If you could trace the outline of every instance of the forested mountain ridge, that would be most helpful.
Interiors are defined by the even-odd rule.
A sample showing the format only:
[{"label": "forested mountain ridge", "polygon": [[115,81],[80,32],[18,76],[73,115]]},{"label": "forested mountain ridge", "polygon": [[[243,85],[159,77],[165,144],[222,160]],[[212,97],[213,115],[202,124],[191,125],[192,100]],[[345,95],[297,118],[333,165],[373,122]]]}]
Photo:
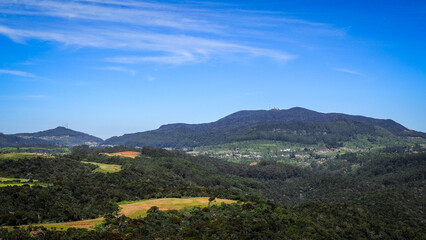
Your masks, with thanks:
[{"label": "forested mountain ridge", "polygon": [[0,146],[7,146],[30,145],[48,144],[53,145],[71,146],[82,145],[95,145],[99,144],[103,142],[103,140],[97,137],[88,134],[63,127],[58,127],[53,129],[42,131],[34,133],[22,133],[7,135],[2,134],[0,137]]},{"label": "forested mountain ridge", "polygon": [[235,141],[263,139],[272,140],[278,140],[303,143],[320,141],[336,143],[348,140],[348,136],[354,137],[359,134],[389,138],[410,137],[416,137],[426,139],[426,133],[410,130],[390,119],[376,119],[367,117],[336,113],[321,113],[298,107],[285,110],[276,109],[268,110],[242,111],[237,112],[211,123],[195,124],[185,124],[181,123],[164,125],[155,130],[124,135],[107,139],[103,144],[108,145],[116,145],[170,147],[177,148],[221,144]]}]

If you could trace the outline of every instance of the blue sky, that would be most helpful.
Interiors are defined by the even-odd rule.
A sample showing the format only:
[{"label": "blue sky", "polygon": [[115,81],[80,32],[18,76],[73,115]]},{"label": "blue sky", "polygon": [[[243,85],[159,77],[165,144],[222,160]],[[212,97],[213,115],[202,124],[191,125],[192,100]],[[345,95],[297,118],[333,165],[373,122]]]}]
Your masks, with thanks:
[{"label": "blue sky", "polygon": [[239,110],[303,107],[322,112],[339,112],[394,120],[411,129],[426,132],[426,1],[419,1],[165,1],[83,0],[76,1],[30,0],[1,0],[0,6],[0,133],[34,132],[65,125],[72,129],[89,133],[102,138],[154,129],[163,124],[180,122],[189,123],[211,122]]}]

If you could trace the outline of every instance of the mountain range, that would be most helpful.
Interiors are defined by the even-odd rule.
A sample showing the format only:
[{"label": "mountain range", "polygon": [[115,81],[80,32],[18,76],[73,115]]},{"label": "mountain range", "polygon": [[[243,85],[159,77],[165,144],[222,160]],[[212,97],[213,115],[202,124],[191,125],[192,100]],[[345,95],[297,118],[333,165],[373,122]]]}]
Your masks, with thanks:
[{"label": "mountain range", "polygon": [[337,113],[322,113],[298,107],[285,110],[274,109],[268,110],[246,110],[237,112],[211,123],[193,124],[176,123],[164,125],[155,130],[126,134],[109,138],[105,140],[83,133],[62,127],[34,133],[24,133],[8,135],[0,134],[0,146],[48,144],[69,146],[82,145],[112,145],[145,146],[179,148],[221,144],[225,143],[248,140],[276,140],[312,144],[322,141],[327,144],[334,145],[362,136],[366,136],[373,141],[378,138],[398,139],[412,137],[426,139],[426,133],[410,130],[395,121],[388,119],[376,119],[367,117]]}]

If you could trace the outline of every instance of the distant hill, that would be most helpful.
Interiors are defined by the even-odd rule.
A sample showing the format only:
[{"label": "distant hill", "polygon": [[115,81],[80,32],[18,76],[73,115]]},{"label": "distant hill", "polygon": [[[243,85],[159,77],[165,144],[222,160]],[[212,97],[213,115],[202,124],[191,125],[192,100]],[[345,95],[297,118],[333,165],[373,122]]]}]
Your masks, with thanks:
[{"label": "distant hill", "polygon": [[34,133],[21,133],[9,135],[0,134],[0,145],[5,146],[28,145],[48,144],[55,145],[71,146],[82,145],[97,145],[103,142],[103,140],[97,137],[92,136],[88,134],[76,131],[63,127],[58,127],[53,129],[38,132]]},{"label": "distant hill", "polygon": [[105,140],[104,145],[152,146],[157,147],[170,147],[177,148],[219,144],[237,141],[263,139],[278,140],[311,144],[320,141],[333,145],[349,140],[357,135],[364,135],[374,137],[394,138],[417,137],[426,139],[426,133],[410,130],[390,119],[380,119],[337,113],[322,113],[298,107],[285,110],[274,109],[270,110],[240,111],[227,116],[215,122],[200,124],[185,124],[181,123],[164,125],[157,130],[128,134],[118,137],[113,137]]}]

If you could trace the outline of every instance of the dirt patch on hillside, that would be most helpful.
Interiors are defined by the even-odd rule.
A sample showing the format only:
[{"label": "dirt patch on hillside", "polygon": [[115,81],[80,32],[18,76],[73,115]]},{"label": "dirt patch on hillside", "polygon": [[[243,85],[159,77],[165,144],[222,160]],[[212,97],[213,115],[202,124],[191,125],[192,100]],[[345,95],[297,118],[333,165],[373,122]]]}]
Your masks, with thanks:
[{"label": "dirt patch on hillside", "polygon": [[36,224],[33,226],[42,226],[48,228],[54,228],[58,230],[65,230],[72,227],[75,228],[84,228],[88,229],[100,224],[104,221],[104,218],[98,218],[94,219],[85,220],[69,222],[58,223],[40,224]]},{"label": "dirt patch on hillside", "polygon": [[109,153],[101,153],[108,156],[115,156],[126,157],[133,158],[137,157],[140,153],[139,152],[129,151],[124,151],[126,152]]}]

